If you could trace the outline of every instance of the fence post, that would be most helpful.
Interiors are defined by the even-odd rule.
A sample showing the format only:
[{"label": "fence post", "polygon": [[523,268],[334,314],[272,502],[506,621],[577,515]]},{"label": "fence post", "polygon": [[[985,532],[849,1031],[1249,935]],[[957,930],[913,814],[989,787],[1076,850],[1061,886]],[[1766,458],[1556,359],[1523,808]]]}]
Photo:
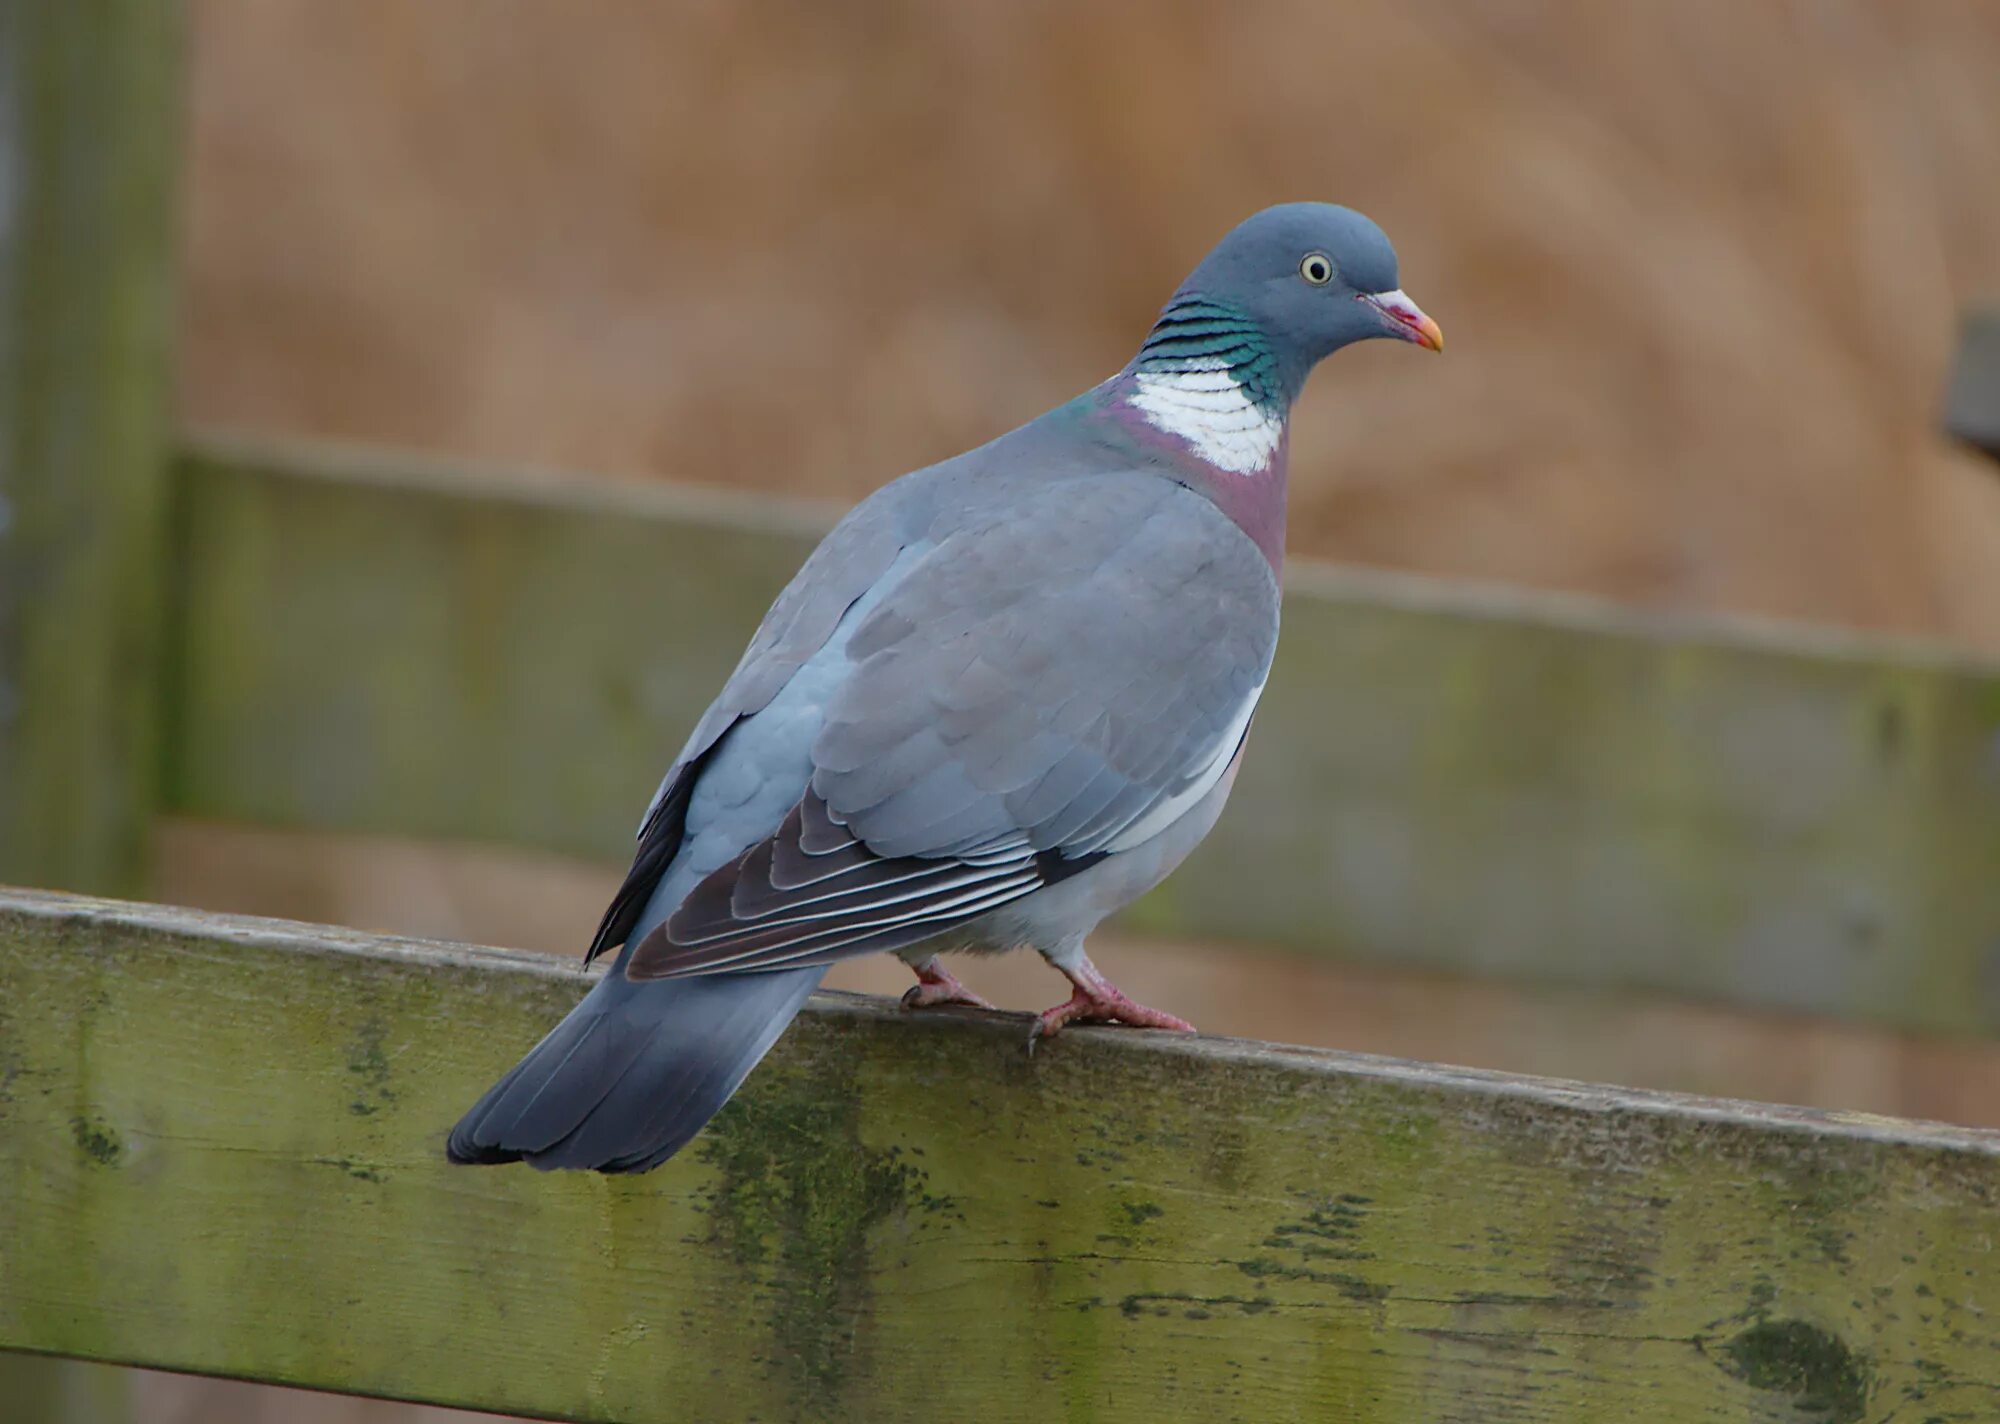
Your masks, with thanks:
[{"label": "fence post", "polygon": [[73,0],[51,3],[0,3],[0,881],[123,894],[141,889],[146,822],[153,803],[170,382],[173,203],[180,122],[181,12],[171,0]]},{"label": "fence post", "polygon": [[[171,368],[174,192],[178,159],[182,18],[175,0],[0,0],[0,881],[126,894],[139,892],[158,759],[157,696]],[[125,1372],[73,1362],[0,1355],[0,1389],[28,1424],[110,1424],[130,1416],[130,1378]]]}]

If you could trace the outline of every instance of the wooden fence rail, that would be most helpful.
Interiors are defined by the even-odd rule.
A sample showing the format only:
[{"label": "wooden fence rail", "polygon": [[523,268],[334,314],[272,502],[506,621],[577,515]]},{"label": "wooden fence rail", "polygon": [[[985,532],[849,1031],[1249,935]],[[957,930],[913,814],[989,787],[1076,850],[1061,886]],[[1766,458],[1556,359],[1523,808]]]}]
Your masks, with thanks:
[{"label": "wooden fence rail", "polygon": [[1224,1040],[1082,1030],[1027,1058],[1022,1016],[906,1017],[882,1001],[824,994],[693,1149],[655,1174],[625,1179],[447,1167],[439,1140],[458,1110],[579,994],[581,974],[538,957],[48,894],[0,897],[0,1346],[576,1419],[1157,1420],[1165,1402],[1219,1421],[1610,1420],[1977,1420],[2000,1413],[2000,1134],[1610,1089]]},{"label": "wooden fence rail", "polygon": [[[2000,1031],[2000,668],[1920,645],[1807,630],[1651,619],[1586,602],[1296,564],[1288,575],[1284,641],[1232,805],[1203,851],[1130,917],[1154,934],[1262,941],[1355,960],[1600,986],[1636,986],[1928,1030]],[[167,806],[188,815],[280,825],[485,840],[621,859],[650,786],[831,514],[717,495],[525,481],[375,454],[202,441],[176,471],[176,621],[169,643]]]}]

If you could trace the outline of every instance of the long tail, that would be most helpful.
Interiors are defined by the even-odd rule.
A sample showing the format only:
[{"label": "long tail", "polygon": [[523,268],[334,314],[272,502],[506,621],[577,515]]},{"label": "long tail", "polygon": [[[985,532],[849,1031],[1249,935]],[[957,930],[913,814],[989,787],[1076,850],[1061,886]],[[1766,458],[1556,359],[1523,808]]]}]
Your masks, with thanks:
[{"label": "long tail", "polygon": [[523,1160],[540,1169],[579,1168],[611,1173],[642,1172],[657,1166],[685,1145],[722,1106],[786,1028],[827,970],[821,967],[633,982],[623,977],[622,964],[607,974],[560,1024],[470,1110],[451,1132],[446,1151],[453,1162],[488,1164]]}]

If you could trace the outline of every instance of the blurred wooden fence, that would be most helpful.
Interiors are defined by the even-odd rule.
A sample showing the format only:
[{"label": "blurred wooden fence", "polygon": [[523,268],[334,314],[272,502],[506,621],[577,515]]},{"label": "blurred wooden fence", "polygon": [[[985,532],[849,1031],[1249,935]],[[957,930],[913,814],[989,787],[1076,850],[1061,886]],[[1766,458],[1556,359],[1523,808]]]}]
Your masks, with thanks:
[{"label": "blurred wooden fence", "polygon": [[[1940,651],[1827,632],[1674,623],[1571,600],[1297,565],[1288,574],[1283,644],[1229,811],[1201,853],[1130,916],[1152,934],[1263,942],[1350,960],[1692,994],[1916,1028],[1992,1032],[2000,1016],[2000,670]],[[829,516],[718,494],[590,489],[368,455],[200,441],[175,465],[163,808],[182,814],[264,824],[494,841],[616,861],[626,856],[643,799]]]},{"label": "blurred wooden fence", "polygon": [[[436,1143],[455,1110],[578,991],[573,972],[500,954],[22,894],[0,907],[0,1347],[582,1418],[1158,1418],[1166,1395],[1221,1418],[1911,1417],[1983,1417],[1998,1388],[1990,1232],[2000,1135],[1581,1087],[1254,1045],[1090,1035],[1028,1064],[1006,1020],[898,1022],[871,1002],[823,998],[686,1163],[637,1182],[445,1171]],[[172,7],[81,2],[0,9],[0,875],[23,884],[137,893],[146,821],[163,811],[265,824],[480,839],[616,858],[660,766],[827,515],[682,492],[604,492],[300,447],[174,441],[166,415],[176,40]],[[1153,933],[1220,936],[1381,963],[1694,994],[1935,1031],[2000,1029],[2000,671],[1943,651],[1827,633],[1641,618],[1580,603],[1305,567],[1288,578],[1285,645],[1235,804],[1211,846],[1132,918]]]}]

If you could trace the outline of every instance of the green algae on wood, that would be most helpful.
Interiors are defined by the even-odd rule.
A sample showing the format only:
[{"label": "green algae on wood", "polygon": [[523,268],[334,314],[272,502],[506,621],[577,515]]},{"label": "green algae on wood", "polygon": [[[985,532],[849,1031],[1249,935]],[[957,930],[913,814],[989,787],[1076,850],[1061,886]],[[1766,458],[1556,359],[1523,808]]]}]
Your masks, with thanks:
[{"label": "green algae on wood", "polygon": [[[1921,1029],[2000,1032],[2000,669],[1922,646],[1808,630],[1656,620],[1567,599],[1455,588],[1422,579],[1295,566],[1288,574],[1284,639],[1232,803],[1208,843],[1128,920],[1143,932],[1272,944],[1352,960],[1599,987],[1637,987]],[[180,463],[182,623],[168,802],[184,814],[289,826],[485,840],[621,860],[646,797],[767,606],[831,516],[767,500],[497,477],[377,454],[205,442]]]},{"label": "green algae on wood", "polygon": [[109,893],[137,891],[159,752],[155,715],[169,425],[173,186],[177,173],[179,18],[177,5],[71,1],[0,6],[0,880]]},{"label": "green algae on wood", "polygon": [[[178,4],[65,0],[0,5],[0,880],[107,893],[137,892],[158,774],[157,686],[169,444],[171,305],[180,64]],[[130,1417],[128,1383],[120,1372],[56,1361],[0,1358],[0,1416],[100,1424]],[[11,1219],[0,1201],[0,1275],[5,1273]],[[83,1122],[77,1140],[107,1152],[115,1147]],[[0,1043],[0,1112],[4,1112],[9,1051]]]},{"label": "green algae on wood", "polygon": [[556,1417],[623,1420],[1153,1420],[1170,1410],[1224,1421],[1305,1418],[1388,1424],[1434,1421],[1983,1419],[2000,1388],[2000,1258],[1989,1247],[2000,1190],[2000,1133],[1619,1090],[1232,1041],[1085,1029],[1028,1058],[1018,1015],[905,1016],[878,1000],[821,995],[710,1130],[661,1171],[634,1179],[449,1167],[441,1137],[460,1109],[582,992],[583,975],[542,958],[141,906],[25,894],[0,898],[0,1308],[0,1346]]}]

